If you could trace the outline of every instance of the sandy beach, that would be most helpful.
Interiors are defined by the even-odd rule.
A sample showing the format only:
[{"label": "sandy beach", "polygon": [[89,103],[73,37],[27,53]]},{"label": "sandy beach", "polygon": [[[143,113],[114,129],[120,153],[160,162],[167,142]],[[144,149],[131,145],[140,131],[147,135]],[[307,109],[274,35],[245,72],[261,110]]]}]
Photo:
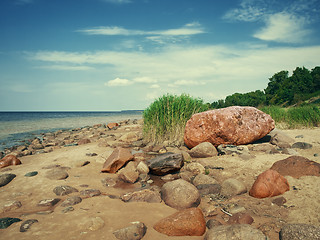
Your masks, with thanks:
[{"label": "sandy beach", "polygon": [[[104,186],[101,181],[107,177],[117,179],[117,174],[105,173],[101,172],[103,164],[117,146],[127,147],[137,152],[144,149],[132,146],[130,140],[122,137],[129,133],[135,133],[137,137],[142,137],[142,124],[125,124],[114,130],[102,129],[105,133],[99,137],[87,135],[91,142],[83,145],[53,147],[51,152],[19,157],[23,164],[15,166],[10,166],[0,169],[0,174],[9,173],[17,175],[10,183],[0,188],[0,218],[8,217],[19,218],[23,221],[30,219],[38,220],[28,231],[24,232],[19,231],[22,222],[15,223],[5,229],[0,229],[0,239],[46,239],[50,240],[63,239],[116,239],[112,232],[127,226],[132,222],[141,221],[147,226],[147,231],[143,239],[159,240],[164,239],[188,239],[192,240],[203,239],[203,236],[183,237],[170,237],[160,233],[153,229],[153,225],[160,220],[178,211],[166,205],[163,201],[159,203],[137,202],[125,202],[119,199],[121,195],[141,188],[141,183],[137,182],[133,184],[124,183],[111,187]],[[287,201],[281,206],[271,203],[277,197],[258,199],[249,196],[248,192],[225,200],[224,205],[235,203],[244,207],[254,220],[252,226],[259,229],[272,240],[279,239],[279,232],[284,223],[303,223],[320,226],[320,178],[315,176],[305,176],[298,179],[289,176],[285,176],[290,185],[290,190],[282,195]],[[210,170],[209,175],[213,177],[220,183],[229,178],[235,178],[243,182],[249,190],[259,174],[268,169],[277,161],[282,160],[290,156],[282,153],[269,154],[258,151],[250,151],[252,158],[244,160],[237,155],[227,155],[208,158],[193,158],[188,162],[198,162],[204,165],[210,163],[218,168]],[[314,146],[310,149],[296,149],[298,154],[320,164],[320,128],[308,129],[280,130],[297,141],[309,143]],[[81,202],[73,206],[73,211],[64,212],[61,203],[69,196],[79,196],[79,192],[87,189],[95,189],[101,192],[101,196],[89,197],[83,197]],[[64,196],[58,196],[62,201],[51,207],[39,207],[38,204],[40,200],[57,198],[53,190],[56,186],[67,185],[75,188],[80,191]],[[46,177],[47,172],[56,167],[64,168],[69,176],[62,180],[53,180]],[[208,220],[214,218],[225,222],[230,217],[218,209],[215,216],[205,218]],[[19,201],[22,205],[16,208],[5,207],[13,201]],[[185,148],[177,149],[167,147],[166,151],[184,152]],[[38,175],[31,177],[25,177],[25,173],[37,171]],[[202,199],[199,208],[205,206],[205,199]],[[162,184],[155,179],[154,184]],[[142,160],[141,156],[136,159]]]}]

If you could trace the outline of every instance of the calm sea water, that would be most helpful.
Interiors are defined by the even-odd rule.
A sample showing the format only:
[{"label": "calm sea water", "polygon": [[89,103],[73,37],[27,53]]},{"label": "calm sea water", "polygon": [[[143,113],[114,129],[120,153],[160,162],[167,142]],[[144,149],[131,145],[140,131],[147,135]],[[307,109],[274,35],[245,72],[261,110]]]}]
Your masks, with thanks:
[{"label": "calm sea water", "polygon": [[142,119],[142,111],[121,111],[119,112],[0,112],[0,151],[8,147],[21,144],[26,140],[35,137],[41,133],[56,131],[62,129],[72,129],[80,127],[91,126],[95,124],[106,124],[112,122],[117,122],[128,119]]}]

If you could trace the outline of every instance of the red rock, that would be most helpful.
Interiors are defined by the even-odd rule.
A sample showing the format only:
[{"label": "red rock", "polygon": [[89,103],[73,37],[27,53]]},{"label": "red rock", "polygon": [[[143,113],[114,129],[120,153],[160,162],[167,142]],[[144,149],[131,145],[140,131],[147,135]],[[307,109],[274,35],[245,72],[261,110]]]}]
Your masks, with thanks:
[{"label": "red rock", "polygon": [[289,190],[289,184],[287,180],[281,175],[276,171],[270,169],[260,174],[254,183],[250,191],[249,190],[249,195],[256,198],[263,198],[276,196],[280,195]]},{"label": "red rock", "polygon": [[0,168],[2,168],[12,165],[20,165],[21,163],[21,162],[16,156],[12,155],[8,155],[6,156],[0,160]]},{"label": "red rock", "polygon": [[157,231],[161,233],[165,234],[169,236],[201,236],[205,233],[206,229],[206,223],[203,214],[201,210],[197,208],[190,208],[175,213],[161,220],[155,224],[153,228]]},{"label": "red rock", "polygon": [[185,129],[184,140],[186,145],[190,148],[192,148],[203,142],[210,142],[216,147],[221,144],[226,144],[239,145],[251,143],[267,135],[275,126],[273,119],[267,114],[253,107],[244,107],[234,106],[226,108],[211,110],[204,112],[195,114],[187,121]]},{"label": "red rock", "polygon": [[81,145],[91,143],[91,141],[90,140],[85,138],[86,139],[81,139],[78,141],[78,145]]},{"label": "red rock", "polygon": [[116,148],[113,152],[106,160],[101,171],[104,172],[114,173],[118,171],[123,165],[129,161],[134,159],[134,157],[128,149],[119,147],[120,148]]},{"label": "red rock", "polygon": [[273,164],[271,168],[272,169],[280,173],[281,175],[286,176],[291,176],[295,178],[299,178],[302,176],[320,176],[320,164],[310,160],[304,157],[298,156],[292,156],[282,160],[278,161]]},{"label": "red rock", "polygon": [[110,129],[112,129],[119,126],[119,124],[117,123],[111,123],[107,124],[107,127]]}]

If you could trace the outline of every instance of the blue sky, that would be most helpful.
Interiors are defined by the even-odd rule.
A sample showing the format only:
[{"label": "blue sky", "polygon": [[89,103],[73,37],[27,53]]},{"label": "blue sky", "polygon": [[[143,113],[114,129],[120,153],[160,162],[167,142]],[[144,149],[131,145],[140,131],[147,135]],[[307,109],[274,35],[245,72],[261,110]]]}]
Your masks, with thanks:
[{"label": "blue sky", "polygon": [[6,0],[0,0],[0,7],[0,111],[71,111],[105,111],[146,108],[157,98],[167,93],[176,94],[187,93],[194,97],[200,97],[206,102],[212,102],[237,92],[241,93],[265,89],[271,76],[275,73],[284,70],[293,71],[297,66],[311,69],[320,65],[320,0],[231,0],[225,1],[203,0]]}]

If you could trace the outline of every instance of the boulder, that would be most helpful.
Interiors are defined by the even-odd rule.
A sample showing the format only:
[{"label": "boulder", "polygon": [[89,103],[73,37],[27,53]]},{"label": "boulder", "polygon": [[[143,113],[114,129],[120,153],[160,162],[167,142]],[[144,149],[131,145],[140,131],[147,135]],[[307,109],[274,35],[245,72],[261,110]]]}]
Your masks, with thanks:
[{"label": "boulder", "polygon": [[191,157],[198,158],[204,158],[216,156],[218,155],[218,151],[217,150],[211,143],[207,142],[203,142],[192,148],[189,153]]},{"label": "boulder", "polygon": [[199,192],[195,186],[188,182],[182,179],[178,179],[164,184],[161,189],[161,196],[164,202],[169,206],[178,209],[182,209],[199,206],[200,201],[200,196]]},{"label": "boulder", "polygon": [[282,227],[282,228],[279,234],[280,240],[301,240],[305,239],[312,240],[319,240],[320,238],[320,227],[306,224],[287,224]]},{"label": "boulder", "polygon": [[146,233],[147,229],[147,228],[144,223],[140,222],[131,222],[131,225],[127,227],[117,230],[114,232],[113,233],[116,238],[120,240],[139,240],[143,238]]},{"label": "boulder", "polygon": [[247,189],[243,182],[242,182],[238,180],[233,178],[229,178],[222,183],[221,187],[221,194],[225,196],[233,196],[242,194],[247,192]]},{"label": "boulder", "polygon": [[101,171],[104,172],[114,173],[118,171],[121,167],[129,161],[134,159],[134,157],[131,153],[129,149],[125,148],[117,147],[112,153],[106,160]]},{"label": "boulder", "polygon": [[203,240],[256,240],[266,240],[267,238],[260,230],[256,229],[251,226],[247,224],[238,224],[234,225],[223,225],[214,227],[208,230]]},{"label": "boulder", "polygon": [[300,156],[291,156],[287,158],[276,162],[272,165],[271,169],[276,171],[282,175],[285,176],[290,176],[295,178],[299,178],[302,176],[320,176],[320,164],[316,162],[310,160],[304,157]]},{"label": "boulder", "polygon": [[202,211],[198,208],[191,208],[182,210],[171,215],[161,220],[155,224],[153,228],[157,231],[168,236],[201,236],[205,233],[206,229],[206,223]]},{"label": "boulder", "polygon": [[281,175],[276,171],[270,169],[260,174],[254,183],[252,187],[249,192],[249,195],[256,198],[263,198],[277,196],[282,194],[290,189],[288,181]]},{"label": "boulder", "polygon": [[6,156],[0,160],[0,168],[2,168],[12,165],[20,165],[21,163],[21,162],[16,156],[12,155],[8,155]]},{"label": "boulder", "polygon": [[136,166],[137,168],[137,163],[132,161],[131,161],[123,168],[118,171],[118,178],[124,181],[125,182],[131,183],[135,183],[138,180],[139,176],[139,171],[138,173]]},{"label": "boulder", "polygon": [[10,174],[11,173],[7,174],[4,174],[0,175],[0,187],[2,187],[6,185],[12,181],[16,176],[15,174]]},{"label": "boulder", "polygon": [[186,145],[190,148],[192,148],[203,142],[209,142],[216,146],[223,144],[239,145],[251,143],[267,135],[270,131],[274,129],[275,124],[272,118],[267,114],[253,107],[247,107],[234,106],[226,108],[211,110],[204,112],[195,114],[187,121],[185,129],[184,140]]},{"label": "boulder", "polygon": [[171,152],[166,152],[168,153],[160,154],[156,157],[146,161],[146,163],[148,166],[151,172],[152,173],[156,175],[163,175],[180,170],[184,163],[184,159],[182,154],[173,153]]}]

